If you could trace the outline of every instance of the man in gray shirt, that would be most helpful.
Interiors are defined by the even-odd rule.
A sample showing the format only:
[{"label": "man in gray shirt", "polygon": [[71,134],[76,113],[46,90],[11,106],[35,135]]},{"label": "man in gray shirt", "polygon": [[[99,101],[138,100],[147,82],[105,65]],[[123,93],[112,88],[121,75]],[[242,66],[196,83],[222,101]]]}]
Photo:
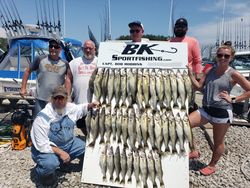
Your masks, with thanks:
[{"label": "man in gray shirt", "polygon": [[68,63],[60,58],[59,56],[61,51],[60,41],[56,39],[53,39],[49,40],[49,55],[46,55],[38,56],[33,63],[30,64],[26,69],[23,76],[21,89],[20,94],[23,98],[27,93],[27,89],[26,91],[27,83],[28,79],[32,71],[36,71],[37,75],[36,84],[36,94],[35,98],[36,98],[35,106],[33,114],[33,117],[35,117],[37,113],[43,109],[49,100],[53,89],[57,86],[59,85],[63,85],[65,81],[66,78],[67,80]]}]

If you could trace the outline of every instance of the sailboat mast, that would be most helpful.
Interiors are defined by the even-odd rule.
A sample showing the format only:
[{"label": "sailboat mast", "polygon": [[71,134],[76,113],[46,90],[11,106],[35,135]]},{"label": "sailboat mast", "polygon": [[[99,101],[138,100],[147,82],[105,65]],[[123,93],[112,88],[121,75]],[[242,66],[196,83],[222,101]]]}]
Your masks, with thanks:
[{"label": "sailboat mast", "polygon": [[109,31],[109,35],[108,39],[111,40],[111,13],[110,0],[108,0],[108,19]]},{"label": "sailboat mast", "polygon": [[171,0],[170,9],[169,24],[169,37],[173,37],[173,24],[172,26],[173,21],[172,23],[173,17],[173,0]]}]

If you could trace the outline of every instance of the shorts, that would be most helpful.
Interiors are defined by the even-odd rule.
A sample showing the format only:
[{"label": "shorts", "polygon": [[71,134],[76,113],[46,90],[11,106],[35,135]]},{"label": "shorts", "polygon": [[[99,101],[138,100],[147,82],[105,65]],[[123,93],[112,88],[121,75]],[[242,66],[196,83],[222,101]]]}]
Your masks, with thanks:
[{"label": "shorts", "polygon": [[231,109],[226,110],[224,109],[212,107],[201,107],[203,108],[199,108],[198,111],[201,115],[202,116],[206,118],[210,122],[219,124],[232,123],[233,117],[233,113]]}]

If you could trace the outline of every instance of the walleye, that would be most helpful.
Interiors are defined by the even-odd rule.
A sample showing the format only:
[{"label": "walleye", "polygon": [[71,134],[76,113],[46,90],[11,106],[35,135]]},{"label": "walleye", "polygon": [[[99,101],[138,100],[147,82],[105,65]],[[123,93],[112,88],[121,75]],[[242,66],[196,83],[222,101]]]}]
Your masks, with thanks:
[{"label": "walleye", "polygon": [[128,103],[131,104],[128,106],[131,106],[133,102],[134,103],[136,101],[136,97],[137,83],[137,69],[127,69],[127,90],[128,96],[130,96],[129,98],[133,99],[131,100],[132,101]]},{"label": "walleye", "polygon": [[100,157],[99,161],[99,165],[101,169],[103,176],[103,180],[107,179],[106,178],[107,163],[107,147],[106,145],[102,148]]},{"label": "walleye", "polygon": [[112,131],[113,141],[116,141],[116,129],[117,115],[117,108],[114,108],[111,116],[111,122],[112,126],[110,127],[112,127]]},{"label": "walleye", "polygon": [[109,69],[104,69],[103,71],[103,75],[101,87],[102,88],[101,91],[102,91],[103,103],[106,103],[107,89],[108,91],[107,85],[109,77]]},{"label": "walleye", "polygon": [[131,182],[131,178],[133,170],[133,154],[131,150],[129,149],[127,149],[127,170],[128,182]]},{"label": "walleye", "polygon": [[127,76],[126,69],[121,69],[121,105],[126,105],[127,91]]},{"label": "walleye", "polygon": [[183,125],[181,121],[181,118],[179,113],[178,112],[175,118],[176,124],[176,131],[178,139],[180,143],[180,150],[183,151],[184,151],[184,134]]},{"label": "walleye", "polygon": [[120,157],[120,150],[118,145],[115,151],[114,160],[114,164],[116,175],[115,181],[119,181],[119,175],[121,170]]},{"label": "walleye", "polygon": [[111,111],[111,107],[109,106],[107,106],[105,112],[106,113],[105,116],[105,123],[104,121],[105,127],[105,131],[106,143],[110,143],[111,132],[112,128],[112,124]]},{"label": "walleye", "polygon": [[114,76],[114,90],[116,105],[117,106],[119,105],[119,101],[121,96],[121,80],[120,69],[115,69]]},{"label": "walleye", "polygon": [[158,100],[156,92],[156,78],[155,73],[156,75],[154,68],[152,71],[151,69],[150,78],[150,82],[149,86],[150,90],[150,97],[151,95],[150,100],[151,107],[155,112],[157,109],[157,100]]},{"label": "walleye", "polygon": [[98,135],[99,123],[99,109],[96,109],[92,111],[91,121],[90,134],[90,138],[92,139],[89,144],[90,147],[93,147],[95,144],[96,139]]},{"label": "walleye", "polygon": [[136,99],[139,108],[141,111],[144,107],[143,106],[144,97],[143,92],[143,76],[142,69],[139,69],[138,72],[138,77],[137,88],[137,92],[136,97],[137,101]]},{"label": "walleye", "polygon": [[181,109],[185,109],[185,105],[186,93],[184,83],[183,77],[182,76],[180,71],[179,69],[176,73],[177,86],[178,86],[177,88],[179,96],[180,96],[181,102]]},{"label": "walleye", "polygon": [[168,120],[170,112],[165,110],[164,108],[162,115],[161,120],[162,118],[163,133],[164,144],[165,146],[165,151],[168,151],[169,149],[169,145],[168,147],[169,141],[169,120]]},{"label": "walleye", "polygon": [[148,173],[147,160],[146,156],[145,151],[141,150],[139,153],[140,161],[140,165],[141,179],[143,183],[143,187],[147,187],[147,181]]},{"label": "walleye", "polygon": [[137,185],[140,181],[139,177],[140,171],[140,159],[138,151],[136,151],[138,150],[134,151],[133,156],[133,164],[134,174],[136,181]]},{"label": "walleye", "polygon": [[177,87],[177,81],[175,73],[174,74],[173,70],[170,71],[170,77],[169,75],[171,82],[170,81],[171,88],[171,92],[172,96],[173,106],[176,106],[177,104],[177,100],[178,94],[177,90],[178,92]]},{"label": "walleye", "polygon": [[147,162],[149,175],[149,179],[150,179],[153,185],[153,187],[157,187],[157,185],[155,181],[156,174],[155,171],[155,166],[153,157],[152,152],[153,151],[150,151],[147,156]]},{"label": "walleye", "polygon": [[121,123],[122,127],[122,135],[123,145],[126,146],[127,146],[128,129],[128,114],[127,109],[124,105],[122,108],[122,125]]},{"label": "walleye", "polygon": [[169,135],[171,143],[171,153],[173,153],[173,151],[176,151],[176,146],[175,148],[176,142],[176,136],[177,138],[176,131],[176,126],[175,119],[173,115],[173,113],[171,113],[169,117]]},{"label": "walleye", "polygon": [[149,74],[149,70],[147,69],[143,69],[143,83],[142,85],[144,97],[145,102],[145,106],[148,107],[149,107],[149,93],[150,95],[149,90],[150,81]]},{"label": "walleye", "polygon": [[99,117],[99,124],[100,138],[100,144],[103,143],[104,143],[105,128],[105,110],[106,106],[104,105],[102,105],[101,111]]},{"label": "walleye", "polygon": [[142,127],[141,122],[141,112],[142,111],[138,110],[135,115],[136,115],[136,140],[138,144],[138,148],[141,148],[142,146],[142,136],[141,125]]},{"label": "walleye", "polygon": [[164,95],[164,83],[161,69],[158,69],[156,72],[155,79],[156,77],[156,91],[159,102],[161,107],[163,107]]},{"label": "walleye", "polygon": [[153,156],[154,160],[156,173],[156,178],[157,176],[160,182],[160,186],[163,186],[164,185],[163,178],[163,174],[161,162],[161,158],[159,154],[156,152],[154,152]]},{"label": "walleye", "polygon": [[102,69],[98,69],[97,73],[93,82],[94,92],[95,100],[99,101],[100,103],[100,100],[102,93],[101,87],[103,75],[103,71]]},{"label": "walleye", "polygon": [[169,70],[163,70],[162,72],[163,78],[164,88],[164,92],[165,100],[164,98],[165,104],[167,109],[170,109],[170,104],[172,99],[171,84],[170,77],[168,71]]},{"label": "walleye", "polygon": [[187,97],[186,95],[186,97],[188,100],[188,104],[191,104],[192,100],[193,93],[192,84],[187,72],[184,70],[183,73],[182,77],[183,77],[185,88]]},{"label": "walleye", "polygon": [[141,120],[141,128],[142,136],[144,147],[147,147],[148,146],[147,142],[148,138],[148,119],[147,110],[146,110],[142,113],[141,117],[140,122]]},{"label": "walleye", "polygon": [[114,91],[114,69],[109,69],[109,76],[107,86],[107,88],[108,92],[107,90],[108,96],[108,104],[110,104],[113,97]]},{"label": "walleye", "polygon": [[154,126],[155,124],[154,132],[156,141],[156,145],[155,143],[157,149],[158,149],[159,152],[161,152],[161,149],[163,137],[163,128],[161,116],[159,112],[160,111],[157,111],[154,116]]},{"label": "walleye", "polygon": [[155,147],[155,142],[154,127],[154,116],[152,110],[153,109],[149,109],[147,110],[148,116],[148,131],[150,142],[152,149],[156,148]]},{"label": "walleye", "polygon": [[182,121],[184,132],[185,137],[188,139],[190,150],[193,150],[194,149],[193,140],[193,136],[191,127],[189,121],[187,113],[186,112],[182,120]]},{"label": "walleye", "polygon": [[111,146],[109,146],[107,156],[107,166],[109,171],[110,177],[110,178],[108,179],[113,180],[114,165],[114,160],[113,147]]},{"label": "walleye", "polygon": [[127,162],[126,151],[124,147],[120,155],[121,173],[120,171],[121,175],[121,178],[120,183],[125,183],[125,178],[127,170]]},{"label": "walleye", "polygon": [[85,120],[86,128],[88,135],[87,133],[87,137],[89,140],[91,126],[91,122],[92,110],[89,110],[87,113]]},{"label": "walleye", "polygon": [[136,127],[135,113],[133,108],[129,108],[128,111],[128,134],[131,148],[134,150],[135,150],[136,133],[135,131]]},{"label": "walleye", "polygon": [[122,112],[120,108],[118,108],[117,110],[117,114],[116,117],[117,115],[116,120],[116,134],[118,139],[118,143],[121,143],[121,139],[122,127]]}]

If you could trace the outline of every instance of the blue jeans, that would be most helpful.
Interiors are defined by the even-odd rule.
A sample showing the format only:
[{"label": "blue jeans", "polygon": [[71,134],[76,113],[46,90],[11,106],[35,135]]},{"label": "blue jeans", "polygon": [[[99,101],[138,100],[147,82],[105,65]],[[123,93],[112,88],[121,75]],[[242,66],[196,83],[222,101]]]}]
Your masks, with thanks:
[{"label": "blue jeans", "polygon": [[[38,164],[36,166],[36,171],[39,177],[40,176],[45,176],[54,173],[56,169],[60,168],[59,167],[63,162],[60,158],[59,156],[54,153],[42,153],[35,149],[36,148],[32,146],[31,150],[32,156],[33,161]],[[83,156],[83,155],[85,151],[85,142],[82,140],[76,137],[74,137],[72,141],[64,147],[60,148],[61,149],[68,153],[70,156],[70,160],[74,160],[76,158]]]}]

